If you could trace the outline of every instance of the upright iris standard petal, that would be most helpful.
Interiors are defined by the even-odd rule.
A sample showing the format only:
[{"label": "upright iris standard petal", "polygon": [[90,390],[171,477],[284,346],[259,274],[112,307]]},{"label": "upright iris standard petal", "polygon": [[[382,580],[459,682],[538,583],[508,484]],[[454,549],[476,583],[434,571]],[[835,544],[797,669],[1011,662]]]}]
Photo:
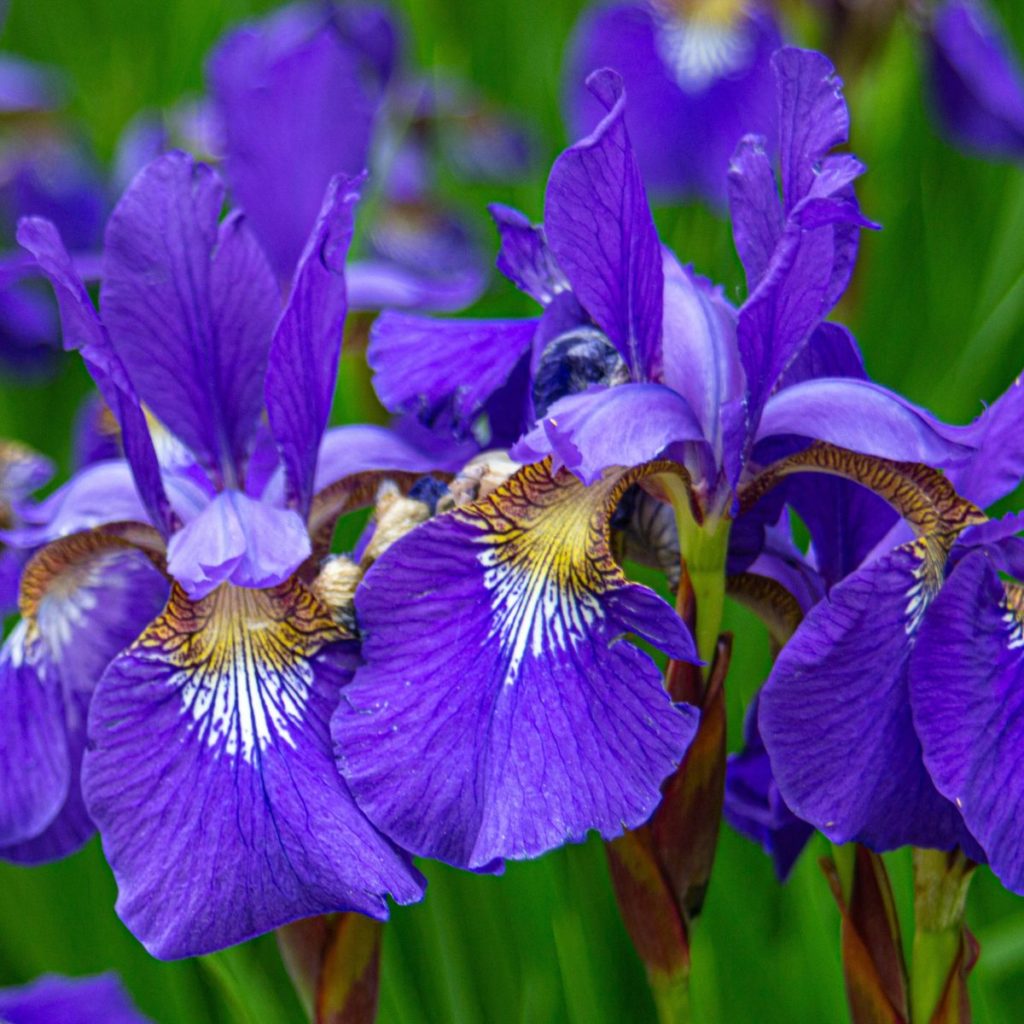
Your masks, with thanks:
[{"label": "upright iris standard petal", "polygon": [[265,400],[271,429],[280,452],[287,481],[289,499],[303,516],[307,512],[312,496],[318,445],[326,427],[335,386],[347,302],[344,265],[353,231],[354,207],[359,197],[360,179],[352,180],[338,175],[330,181],[317,221],[308,239],[297,268],[288,300],[274,332],[265,386]]},{"label": "upright iris standard petal", "polygon": [[587,485],[597,481],[604,470],[613,467],[632,467],[654,460],[671,446],[683,442],[704,440],[702,428],[685,398],[669,388],[658,384],[626,384],[618,387],[603,389],[596,388],[563,398],[553,404],[544,419],[511,450],[512,457],[520,462],[538,461],[551,454],[557,467],[566,466]]},{"label": "upright iris standard petal", "polygon": [[1024,620],[1020,586],[1004,584],[986,554],[980,551],[963,558],[927,614],[911,663],[910,686],[915,725],[921,739],[926,767],[940,792],[956,805],[966,824],[987,855],[990,866],[1005,885],[1019,893],[1024,891],[1024,836],[1022,832],[1024,793],[1019,769],[1024,743],[1022,708],[1024,701]]},{"label": "upright iris standard petal", "polygon": [[109,667],[94,696],[89,727],[91,746],[85,757],[84,790],[119,885],[118,914],[153,954],[165,958],[194,955],[237,942],[296,918],[350,909],[379,918],[386,916],[386,893],[405,903],[419,898],[422,883],[403,858],[361,815],[332,762],[328,721],[354,659],[328,612],[297,582],[289,582],[265,591],[224,586],[195,604],[176,588],[164,613]]},{"label": "upright iris standard petal", "polygon": [[488,399],[506,383],[520,361],[529,350],[538,328],[538,319],[512,320],[442,320],[408,314],[384,312],[372,327],[368,360],[374,372],[374,387],[383,405],[393,412],[414,412],[429,420],[442,413],[450,413],[457,427],[468,430]]},{"label": "upright iris standard petal", "polygon": [[369,572],[357,596],[357,615],[365,636],[362,665],[345,691],[332,725],[338,762],[359,804],[379,828],[405,848],[464,867],[482,868],[501,858],[534,856],[595,829],[608,838],[646,820],[660,799],[659,784],[678,763],[695,732],[697,713],[691,706],[671,704],[653,661],[624,638],[633,632],[680,659],[695,661],[694,643],[676,615],[651,590],[627,583],[608,547],[608,519],[620,496],[642,472],[611,474],[589,489],[565,472],[554,477],[545,463],[524,468],[486,499],[426,523],[391,546]]},{"label": "upright iris standard petal", "polygon": [[224,582],[243,587],[265,588],[285,582],[311,553],[311,546],[304,521],[293,509],[276,508],[253,499],[238,491],[227,491],[216,496],[199,515],[171,538],[167,548],[168,570],[193,600],[200,600]]},{"label": "upright iris standard petal", "polygon": [[154,160],[136,177],[111,216],[106,232],[101,300],[103,313],[113,343],[143,401],[216,477],[230,485],[241,472],[262,408],[262,385],[273,326],[278,310],[278,291],[270,268],[243,219],[237,214],[218,224],[225,193],[213,170],[176,151]]},{"label": "upright iris standard petal", "polygon": [[64,978],[53,975],[42,976],[28,985],[16,988],[0,989],[0,1017],[9,1024],[149,1024],[148,1018],[144,1018],[135,1008],[115,975],[106,974],[87,978]]},{"label": "upright iris standard petal", "polygon": [[606,69],[591,76],[587,84],[608,112],[592,134],[563,152],[551,169],[545,201],[545,224],[550,248],[579,301],[620,352],[636,380],[656,379],[661,363],[663,280],[661,249],[625,124],[625,94],[620,76]]},{"label": "upright iris standard petal", "polygon": [[978,0],[945,0],[936,11],[928,35],[928,67],[933,100],[945,133],[956,143],[986,155],[1016,159],[1024,158],[1024,75],[1008,40]]},{"label": "upright iris standard petal", "polygon": [[[290,6],[261,23],[243,27],[222,41],[212,55],[208,71],[214,100],[225,129],[226,170],[235,198],[247,211],[279,279],[290,279],[320,210],[325,191],[334,174],[358,175],[368,163],[370,141],[383,86],[391,69],[394,30],[382,9],[368,8],[334,12],[326,5]],[[342,22],[347,13],[368,22],[361,27]],[[360,28],[355,35],[345,28]]]},{"label": "upright iris standard petal", "polygon": [[102,325],[54,225],[40,218],[26,218],[19,223],[18,242],[35,257],[53,287],[61,313],[65,347],[80,351],[87,366],[105,400],[120,423],[125,454],[131,467],[135,485],[152,524],[167,535],[174,525],[174,517],[161,480],[159,465],[145,418],[139,403],[139,398],[109,337]]},{"label": "upright iris standard petal", "polygon": [[566,64],[567,116],[576,136],[590,130],[604,114],[583,87],[585,77],[596,68],[612,67],[622,75],[631,99],[627,119],[644,180],[653,194],[667,198],[692,194],[719,205],[724,199],[726,164],[743,134],[757,133],[775,139],[775,98],[768,58],[781,42],[775,21],[755,4],[739,0],[730,4],[698,2],[689,4],[653,3],[595,4],[577,25]]},{"label": "upright iris standard petal", "polygon": [[760,697],[759,726],[782,797],[795,813],[836,842],[860,841],[879,851],[906,845],[946,848],[969,841],[956,807],[937,792],[924,766],[910,711],[908,669],[917,631],[941,581],[941,558],[930,541],[920,540],[896,549],[841,581],[810,613],[780,654]]},{"label": "upright iris standard petal", "polygon": [[501,241],[497,264],[498,269],[521,290],[546,307],[559,292],[569,289],[569,285],[556,263],[548,245],[542,225],[533,225],[521,212],[500,204],[490,204],[489,210],[496,224]]}]

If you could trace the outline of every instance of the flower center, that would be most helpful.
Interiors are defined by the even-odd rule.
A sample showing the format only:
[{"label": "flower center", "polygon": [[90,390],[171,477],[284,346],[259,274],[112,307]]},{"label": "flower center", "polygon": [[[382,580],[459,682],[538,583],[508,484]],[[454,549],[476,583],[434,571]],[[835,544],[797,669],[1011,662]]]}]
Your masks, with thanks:
[{"label": "flower center", "polygon": [[719,79],[743,70],[752,58],[753,40],[746,21],[748,5],[744,0],[655,0],[654,7],[657,24],[657,43],[659,54],[680,87],[687,92],[701,92]]}]

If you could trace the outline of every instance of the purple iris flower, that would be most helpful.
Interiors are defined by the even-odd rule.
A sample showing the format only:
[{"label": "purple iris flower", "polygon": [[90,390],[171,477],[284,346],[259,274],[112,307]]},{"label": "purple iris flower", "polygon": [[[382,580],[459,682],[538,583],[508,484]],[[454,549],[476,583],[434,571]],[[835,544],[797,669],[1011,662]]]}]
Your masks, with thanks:
[{"label": "purple iris flower", "polygon": [[[53,467],[49,460],[23,445],[4,440],[0,445],[0,530],[8,530],[19,524],[31,494],[46,483],[52,477]],[[14,611],[17,606],[18,581],[25,559],[25,551],[10,547],[0,542],[0,618]]]},{"label": "purple iris flower", "polygon": [[1024,157],[1024,75],[1008,41],[991,14],[979,0],[945,0],[932,15],[926,35],[928,66],[933,101],[943,130],[954,143],[984,155],[1018,160]]},{"label": "purple iris flower", "polygon": [[359,183],[338,175],[331,181],[283,306],[277,277],[241,213],[219,219],[225,191],[214,171],[175,151],[145,167],[117,206],[106,229],[100,321],[51,223],[24,220],[18,236],[51,280],[61,308],[66,345],[79,349],[119,427],[126,459],[92,464],[39,506],[14,539],[40,549],[21,578],[22,619],[0,654],[4,706],[20,709],[0,730],[0,839],[6,855],[34,861],[65,852],[97,826],[119,886],[118,913],[158,957],[193,955],[230,944],[298,917],[345,909],[383,918],[388,892],[401,903],[419,899],[423,883],[404,856],[363,817],[334,766],[328,724],[353,660],[351,639],[309,587],[335,518],[367,488],[358,474],[383,468],[422,471],[433,459],[381,428],[352,427],[324,433],[333,392],[346,306],[344,266]]},{"label": "purple iris flower", "polygon": [[1024,471],[1024,449],[1017,438],[1023,392],[1019,380],[977,421],[975,454],[947,474],[964,500],[951,497],[948,512],[957,518],[913,535],[904,524],[895,528],[813,608],[780,655],[760,697],[759,726],[777,786],[789,807],[836,842],[859,841],[879,851],[909,845],[948,849],[960,844],[974,860],[987,860],[1004,883],[1016,891],[1024,890],[1024,874],[1012,752],[1020,741],[1013,718],[1018,682],[1018,585],[1002,583],[999,572],[1021,578],[1020,516],[986,522],[980,511],[1015,489]]},{"label": "purple iris flower", "polygon": [[583,85],[590,71],[607,66],[620,72],[630,96],[627,124],[646,187],[655,195],[668,200],[693,195],[723,207],[726,200],[726,173],[736,145],[745,134],[765,135],[774,152],[777,108],[769,57],[782,44],[778,27],[764,4],[750,0],[679,2],[675,0],[651,0],[647,2],[595,4],[577,26],[566,66],[566,101],[570,128],[577,138],[593,128],[604,118],[604,107]]},{"label": "purple iris flower", "polygon": [[[354,174],[371,163],[371,149],[380,130],[383,104],[398,63],[397,29],[388,15],[373,5],[307,5],[289,6],[261,22],[234,31],[219,44],[209,62],[208,75],[216,111],[222,126],[226,174],[237,202],[251,213],[252,225],[280,279],[287,280],[293,270],[329,179],[338,172]],[[419,177],[412,189],[402,166],[417,156],[406,147],[387,157],[379,175],[383,192],[373,219],[364,232],[362,258],[352,261],[347,274],[352,309],[378,309],[384,306],[445,310],[463,308],[479,295],[487,279],[479,250],[460,218],[436,208],[432,181]]]},{"label": "purple iris flower", "polygon": [[136,1010],[117,977],[111,973],[87,978],[67,978],[54,975],[46,975],[23,987],[0,989],[0,1018],[7,1024],[148,1024],[148,1020]]},{"label": "purple iris flower", "polygon": [[711,533],[727,533],[738,484],[753,468],[758,446],[773,438],[816,438],[879,456],[957,463],[969,454],[973,433],[944,425],[883,388],[849,375],[804,379],[809,351],[856,346],[843,328],[821,324],[850,279],[862,217],[851,187],[862,165],[830,150],[847,139],[847,111],[833,68],[820,54],[784,49],[773,59],[780,97],[781,197],[762,140],[747,139],[737,152],[730,181],[738,247],[747,269],[751,295],[737,314],[713,286],[676,262],[659,244],[626,128],[624,91],[615,72],[598,72],[590,83],[608,111],[595,132],[560,155],[549,177],[543,228],[504,207],[493,210],[502,238],[499,267],[544,308],[541,317],[522,320],[442,320],[385,312],[374,327],[369,353],[378,393],[386,406],[491,439],[528,431],[511,455],[527,465],[491,496],[424,525],[395,544],[370,572],[355,604],[366,635],[363,660],[334,720],[339,763],[361,807],[382,830],[411,851],[481,868],[500,858],[532,856],[594,828],[607,837],[645,821],[659,800],[659,784],[680,760],[694,732],[694,708],[670,704],[652,663],[620,639],[624,632],[644,636],[676,658],[695,658],[694,644],[673,612],[649,591],[627,584],[609,551],[608,526],[626,488],[653,474],[665,492],[690,491],[675,512]]}]

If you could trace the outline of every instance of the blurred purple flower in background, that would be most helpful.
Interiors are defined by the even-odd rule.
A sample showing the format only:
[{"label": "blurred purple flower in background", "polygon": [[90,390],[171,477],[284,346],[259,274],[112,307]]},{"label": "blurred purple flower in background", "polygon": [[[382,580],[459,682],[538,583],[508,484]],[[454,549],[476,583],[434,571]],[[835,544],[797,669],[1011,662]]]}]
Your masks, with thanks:
[{"label": "blurred purple flower in background", "polygon": [[149,1024],[149,1020],[136,1010],[115,974],[105,974],[86,978],[67,978],[54,975],[45,975],[22,987],[0,989],[0,1018],[7,1024]]}]

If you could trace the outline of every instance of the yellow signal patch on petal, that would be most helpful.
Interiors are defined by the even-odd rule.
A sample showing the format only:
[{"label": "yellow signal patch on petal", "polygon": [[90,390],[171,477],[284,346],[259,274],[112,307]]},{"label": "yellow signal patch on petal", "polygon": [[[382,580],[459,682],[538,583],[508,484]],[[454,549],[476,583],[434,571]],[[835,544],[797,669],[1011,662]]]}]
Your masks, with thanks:
[{"label": "yellow signal patch on petal", "polygon": [[566,650],[586,637],[605,613],[599,596],[627,584],[610,546],[610,518],[620,498],[634,482],[657,473],[681,474],[680,466],[665,461],[629,470],[610,471],[600,480],[588,486],[564,469],[554,474],[549,459],[522,468],[486,498],[457,509],[452,515],[480,532],[473,540],[483,548],[477,559],[485,567],[484,586],[490,592],[493,621],[490,638],[499,644],[508,662],[507,681],[514,681],[525,655],[540,657],[553,650]]},{"label": "yellow signal patch on petal", "polygon": [[164,663],[170,672],[166,683],[179,691],[183,713],[191,717],[196,733],[214,752],[252,762],[264,748],[277,741],[295,747],[290,728],[303,714],[312,684],[311,658],[327,644],[350,637],[309,590],[294,579],[262,591],[224,584],[198,602],[191,601],[180,587],[175,584],[165,610],[129,649],[135,658]]}]

